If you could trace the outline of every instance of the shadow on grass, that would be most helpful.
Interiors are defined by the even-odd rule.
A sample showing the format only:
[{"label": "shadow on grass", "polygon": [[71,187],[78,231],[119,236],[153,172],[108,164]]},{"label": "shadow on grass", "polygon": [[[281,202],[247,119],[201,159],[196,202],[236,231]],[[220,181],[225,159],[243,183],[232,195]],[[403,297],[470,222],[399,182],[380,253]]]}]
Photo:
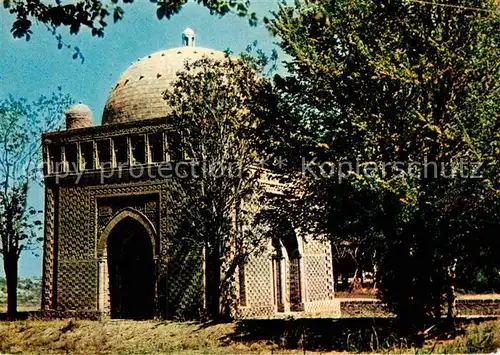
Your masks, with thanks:
[{"label": "shadow on grass", "polygon": [[382,347],[400,347],[408,345],[408,340],[397,338],[394,320],[386,318],[354,318],[352,319],[281,319],[243,320],[238,322],[235,332],[225,341],[241,342],[270,341],[282,348],[295,349],[352,351],[374,351]]},{"label": "shadow on grass", "polygon": [[481,320],[461,320],[457,325],[457,329],[452,331],[440,326],[432,327],[431,331],[414,334],[402,333],[395,318],[342,318],[340,319],[283,319],[243,320],[238,322],[234,333],[221,340],[225,342],[240,342],[249,343],[259,341],[264,341],[275,344],[281,348],[326,351],[373,352],[384,350],[384,349],[394,351],[398,349],[421,348],[428,342],[435,343],[441,340],[449,340],[454,339],[458,336],[464,336],[464,329],[471,324],[480,324]]},{"label": "shadow on grass", "polygon": [[7,313],[1,313],[0,311],[0,321],[11,321],[24,320],[36,318],[40,315],[40,311],[18,311],[13,319],[8,317]]}]

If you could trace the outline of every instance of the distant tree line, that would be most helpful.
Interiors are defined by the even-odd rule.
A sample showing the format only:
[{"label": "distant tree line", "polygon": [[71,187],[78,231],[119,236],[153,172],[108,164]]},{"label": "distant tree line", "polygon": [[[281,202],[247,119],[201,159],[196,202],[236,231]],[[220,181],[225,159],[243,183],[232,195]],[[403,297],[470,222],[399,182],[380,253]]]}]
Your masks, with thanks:
[{"label": "distant tree line", "polygon": [[[19,278],[17,291],[18,295],[18,300],[20,304],[39,305],[41,301],[41,289],[42,283],[40,277],[34,277],[32,278]],[[5,278],[0,277],[0,304],[6,304],[7,302],[6,282]]]}]

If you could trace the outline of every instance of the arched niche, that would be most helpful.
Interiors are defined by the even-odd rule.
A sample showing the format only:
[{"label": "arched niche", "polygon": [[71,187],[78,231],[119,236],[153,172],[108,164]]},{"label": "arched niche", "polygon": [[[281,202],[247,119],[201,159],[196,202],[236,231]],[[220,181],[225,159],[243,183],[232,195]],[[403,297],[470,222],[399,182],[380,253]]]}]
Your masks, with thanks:
[{"label": "arched niche", "polygon": [[123,220],[127,218],[131,218],[135,220],[141,224],[146,230],[151,240],[155,257],[157,253],[157,247],[156,238],[157,234],[154,226],[151,222],[145,215],[138,211],[132,208],[127,208],[117,213],[105,227],[100,235],[97,245],[97,259],[101,258],[106,257],[107,248],[107,241],[111,232],[116,225]]},{"label": "arched niche", "polygon": [[[105,315],[110,315],[115,318],[125,318],[144,319],[153,317],[156,300],[156,263],[157,237],[155,228],[149,220],[141,212],[128,208],[116,214],[106,226],[101,234],[97,244],[97,256],[99,268],[98,310]],[[142,293],[134,291],[136,289],[144,289]]]},{"label": "arched niche", "polygon": [[279,312],[294,311],[300,311],[303,307],[304,286],[303,282],[302,249],[301,243],[291,222],[285,217],[277,215],[272,241],[273,255],[272,261],[273,263],[273,284],[276,310]]}]

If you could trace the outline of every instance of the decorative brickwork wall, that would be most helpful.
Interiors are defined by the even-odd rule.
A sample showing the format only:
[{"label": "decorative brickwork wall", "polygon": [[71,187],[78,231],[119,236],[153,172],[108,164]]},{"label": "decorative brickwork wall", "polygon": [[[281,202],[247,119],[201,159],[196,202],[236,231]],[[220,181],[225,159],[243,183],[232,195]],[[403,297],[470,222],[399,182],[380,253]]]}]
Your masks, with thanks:
[{"label": "decorative brickwork wall", "polygon": [[110,197],[97,197],[98,219],[98,234],[102,232],[111,219],[119,212],[125,209],[132,209],[141,213],[153,224],[155,230],[159,230],[159,195],[156,190],[155,193],[150,195],[145,194],[137,198],[137,195],[130,195]]},{"label": "decorative brickwork wall", "polygon": [[251,256],[249,261],[245,266],[245,275],[244,279],[245,287],[246,306],[240,308],[240,316],[244,318],[261,318],[272,317],[291,312],[324,313],[332,315],[340,315],[340,303],[334,299],[331,252],[330,245],[326,242],[315,240],[301,242],[302,254],[297,257],[289,259],[283,247],[284,254],[281,263],[282,279],[285,283],[282,287],[284,305],[282,309],[278,309],[279,292],[279,281],[277,273],[278,262],[276,258],[276,251],[274,246],[270,245],[264,253]]},{"label": "decorative brickwork wall", "polygon": [[97,296],[97,264],[95,260],[81,260],[77,261],[61,262],[58,268],[57,309],[61,311],[72,310],[81,310],[83,311],[96,310]]},{"label": "decorative brickwork wall", "polygon": [[[341,311],[342,317],[394,317],[394,315],[386,309],[384,303],[377,299],[356,299],[341,299]],[[496,298],[489,298],[487,296],[484,298],[479,297],[475,298],[458,298],[456,301],[456,309],[457,315],[461,317],[470,316],[500,316],[500,299]],[[446,316],[445,309],[443,309],[443,316]]]},{"label": "decorative brickwork wall", "polygon": [[168,252],[169,255],[167,259],[165,285],[167,296],[167,310],[168,317],[180,320],[198,318],[202,314],[204,305],[203,302],[203,279],[204,275],[203,270],[202,247],[197,243],[187,240],[178,240],[176,244],[172,244]]},{"label": "decorative brickwork wall", "polygon": [[60,263],[77,263],[82,260],[95,259],[95,231],[93,227],[95,220],[94,212],[95,210],[90,190],[84,187],[66,187],[59,190],[60,199],[59,216],[59,222],[58,259]]},{"label": "decorative brickwork wall", "polygon": [[97,303],[97,261],[95,257],[95,249],[96,237],[92,227],[94,218],[90,191],[83,187],[65,187],[59,189],[59,217],[57,249],[56,286],[57,287],[55,304],[57,310],[63,311],[70,310],[85,310],[96,309]]},{"label": "decorative brickwork wall", "polygon": [[54,278],[55,256],[55,249],[56,245],[55,234],[56,230],[55,223],[57,216],[57,211],[56,204],[58,201],[57,196],[54,196],[55,190],[51,188],[45,188],[45,207],[44,242],[43,267],[43,279],[42,302],[42,310],[49,310],[54,308],[53,300],[54,296]]},{"label": "decorative brickwork wall", "polygon": [[[156,315],[171,318],[183,318],[194,315],[199,316],[203,305],[203,271],[200,245],[184,240],[179,233],[179,227],[172,222],[175,216],[182,208],[182,203],[169,200],[176,195],[174,182],[170,180],[155,180],[146,182],[134,182],[84,186],[62,186],[52,189],[47,188],[44,267],[44,309],[60,312],[85,312],[92,311],[104,313],[109,312],[109,292],[106,285],[100,285],[100,280],[108,277],[106,261],[99,255],[98,244],[106,227],[119,213],[127,209],[138,212],[150,221],[155,231],[155,250],[157,269],[157,284]],[[59,193],[59,199],[54,199],[54,191]],[[55,218],[58,217],[58,228],[55,228]],[[56,234],[60,237],[55,241]]]},{"label": "decorative brickwork wall", "polygon": [[[204,281],[207,268],[203,258],[203,240],[191,240],[187,231],[195,226],[189,218],[188,195],[193,182],[164,175],[165,164],[175,152],[169,145],[168,134],[175,134],[162,118],[141,123],[133,122],[44,134],[43,139],[45,152],[58,148],[65,163],[63,170],[46,170],[45,233],[43,276],[44,282],[42,306],[44,310],[64,314],[82,313],[107,315],[110,311],[110,300],[107,252],[107,237],[125,213],[144,227],[153,247],[154,291],[154,314],[161,317],[182,319],[199,317],[206,302]],[[333,286],[331,250],[327,243],[299,238],[290,221],[277,226],[275,240],[279,240],[278,246],[270,242],[265,251],[251,257],[234,282],[234,288],[240,292],[240,315],[252,317],[270,316],[278,312],[298,312],[306,310],[332,310]],[[164,153],[159,163],[151,161],[151,151],[145,149],[141,164],[135,164],[132,140],[141,138],[147,144],[150,134],[159,135],[157,150]],[[267,181],[266,193],[283,196],[280,183]],[[70,146],[75,148],[74,170],[68,170],[68,161],[65,148]],[[113,165],[103,169],[99,162],[101,150],[109,150],[102,160]],[[115,142],[124,142],[126,151],[118,154],[115,148]],[[146,167],[150,169],[147,174],[135,176],[136,170]],[[118,167],[118,160],[129,165]],[[44,157],[50,164],[50,154]],[[102,181],[104,171],[106,179]]]},{"label": "decorative brickwork wall", "polygon": [[272,254],[270,248],[262,253],[251,256],[245,267],[246,307],[241,307],[240,312],[242,317],[254,317],[265,316],[274,313],[276,307],[273,292]]},{"label": "decorative brickwork wall", "polygon": [[[59,198],[55,199],[53,190],[48,189],[47,210],[53,218],[46,218],[46,253],[44,259],[45,284],[44,293],[44,308],[62,312],[73,311],[99,311],[105,314],[109,312],[109,294],[106,284],[101,283],[108,278],[106,262],[99,250],[103,232],[118,214],[126,210],[136,211],[151,223],[155,240],[153,241],[156,264],[156,285],[155,314],[167,318],[183,319],[197,317],[201,314],[204,304],[203,291],[204,272],[201,243],[185,238],[182,225],[175,222],[177,214],[183,212],[183,198],[177,194],[175,180],[153,180],[102,185],[62,186],[58,189]],[[289,251],[282,246],[281,272],[280,276],[282,307],[278,308],[277,277],[272,258],[276,251],[271,243],[265,252],[251,257],[244,269],[245,306],[241,306],[240,315],[250,317],[268,316],[277,312],[318,311],[333,311],[333,288],[331,254],[328,243],[311,240],[303,243],[302,252],[289,258]],[[59,222],[55,229],[56,215]],[[50,295],[55,294],[54,300]]]},{"label": "decorative brickwork wall", "polygon": [[480,299],[458,299],[456,303],[456,308],[457,314],[462,316],[481,315],[493,315],[500,316],[500,298],[483,299],[479,298]]},{"label": "decorative brickwork wall", "polygon": [[304,243],[304,254],[302,259],[304,263],[305,281],[306,294],[304,301],[307,302],[314,302],[334,299],[333,298],[333,275],[331,253],[331,248],[328,243],[318,240],[309,240]]},{"label": "decorative brickwork wall", "polygon": [[301,305],[303,301],[302,297],[301,282],[302,277],[301,270],[300,266],[301,258],[295,258],[289,261],[290,265],[289,282],[289,291],[290,297],[291,311],[301,311]]}]

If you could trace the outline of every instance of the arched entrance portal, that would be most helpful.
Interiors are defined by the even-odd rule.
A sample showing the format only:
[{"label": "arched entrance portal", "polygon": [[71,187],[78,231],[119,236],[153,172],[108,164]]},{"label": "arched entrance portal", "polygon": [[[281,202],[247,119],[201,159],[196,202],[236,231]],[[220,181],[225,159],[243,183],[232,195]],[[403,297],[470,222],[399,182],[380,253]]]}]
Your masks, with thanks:
[{"label": "arched entrance portal", "polygon": [[98,246],[98,252],[100,259],[100,309],[114,318],[123,319],[149,319],[154,316],[155,294],[155,287],[154,230],[149,222],[142,214],[132,210],[124,210],[113,219],[104,230]]},{"label": "arched entrance portal", "polygon": [[301,260],[297,237],[290,228],[287,233],[283,233],[279,238],[273,238],[272,243],[274,250],[273,258],[274,282],[274,288],[275,302],[278,312],[291,311],[299,311],[302,309]]},{"label": "arched entrance portal", "polygon": [[147,231],[139,222],[132,218],[125,218],[114,227],[108,238],[107,244],[110,303],[111,318],[149,319],[153,317],[154,299],[154,270],[153,249]]}]

